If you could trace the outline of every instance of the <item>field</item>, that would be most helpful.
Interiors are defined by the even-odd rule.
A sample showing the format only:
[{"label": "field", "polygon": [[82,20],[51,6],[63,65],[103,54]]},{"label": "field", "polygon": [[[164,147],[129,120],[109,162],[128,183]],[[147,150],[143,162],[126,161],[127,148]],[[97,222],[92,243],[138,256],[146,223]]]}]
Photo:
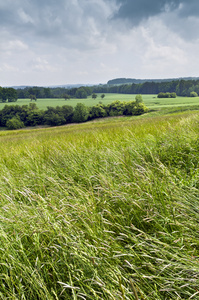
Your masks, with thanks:
[{"label": "field", "polygon": [[[116,100],[123,101],[131,101],[135,100],[136,95],[128,94],[105,94],[105,98],[102,100],[99,93],[97,99],[92,99],[91,95],[86,99],[72,99],[68,100],[60,99],[37,99],[36,105],[41,109],[46,109],[48,105],[53,107],[57,106],[70,105],[74,107],[77,103],[81,102],[88,106],[93,106],[101,101],[102,103],[107,104],[112,102]],[[151,109],[159,109],[167,107],[188,106],[199,105],[199,97],[178,97],[170,99],[163,98],[161,99],[157,98],[157,95],[142,95],[143,99],[145,105]],[[19,99],[15,104],[20,105],[28,104],[30,103],[30,99]],[[4,108],[4,103],[0,103],[0,109]],[[14,103],[5,103],[12,106]]]},{"label": "field", "polygon": [[[113,118],[84,123],[77,125],[73,124],[56,128],[10,131],[0,131],[0,211],[0,299],[47,299],[134,300],[199,299],[199,121],[199,112],[194,111],[156,117],[152,112],[143,117]],[[143,102],[162,101],[147,96]],[[115,96],[111,95],[103,101],[112,101]]]}]

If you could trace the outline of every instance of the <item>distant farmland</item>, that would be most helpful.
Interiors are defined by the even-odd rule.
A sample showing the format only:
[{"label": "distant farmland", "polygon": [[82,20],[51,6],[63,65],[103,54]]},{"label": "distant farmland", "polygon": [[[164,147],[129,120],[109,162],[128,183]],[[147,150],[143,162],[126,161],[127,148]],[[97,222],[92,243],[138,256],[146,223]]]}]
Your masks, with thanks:
[{"label": "distant farmland", "polygon": [[[39,109],[45,109],[49,106],[54,107],[58,106],[69,105],[75,107],[77,103],[82,103],[88,106],[93,106],[100,102],[107,104],[112,102],[116,100],[123,101],[130,101],[135,100],[136,95],[130,94],[119,94],[110,93],[105,94],[105,98],[101,100],[101,94],[98,94],[98,98],[94,99],[90,96],[86,99],[69,99],[69,100],[50,98],[52,99],[37,99],[36,104]],[[158,109],[166,107],[184,106],[188,106],[199,105],[199,97],[187,97],[165,98],[157,98],[157,95],[142,95],[144,103],[148,108],[153,109]],[[30,99],[18,99],[18,101],[13,103],[0,103],[0,110],[5,106],[5,104],[10,105],[27,105],[30,103]]]}]

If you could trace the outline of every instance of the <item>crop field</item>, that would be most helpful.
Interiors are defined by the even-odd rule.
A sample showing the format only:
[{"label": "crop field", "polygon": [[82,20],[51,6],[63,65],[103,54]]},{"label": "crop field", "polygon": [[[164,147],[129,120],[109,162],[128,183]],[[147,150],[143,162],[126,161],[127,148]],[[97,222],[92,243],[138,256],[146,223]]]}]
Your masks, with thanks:
[{"label": "crop field", "polygon": [[[199,299],[199,121],[199,112],[193,111],[161,116],[147,114],[143,117],[111,118],[76,125],[72,124],[53,128],[7,131],[0,132],[0,283],[0,299],[55,300],[59,299],[120,300],[162,300]],[[144,102],[161,101],[144,95]],[[113,102],[115,95],[107,95],[104,100]]]},{"label": "crop field", "polygon": [[[111,94],[107,93],[109,94],[105,94],[105,98],[101,100],[101,94],[98,94],[98,98],[94,99],[90,96],[86,99],[72,99],[68,100],[60,99],[38,99],[36,104],[39,109],[46,109],[48,105],[54,107],[58,106],[69,105],[75,107],[77,103],[83,103],[88,106],[93,106],[100,102],[105,103],[103,104],[108,104],[116,100],[123,101],[131,101],[135,100],[136,95],[128,94]],[[162,99],[157,98],[157,95],[142,95],[144,103],[148,108],[153,109],[158,109],[171,107],[182,106],[188,106],[199,105],[199,97],[187,97],[165,98],[160,98]],[[6,103],[7,105],[14,105],[12,104],[22,105],[29,104],[31,99],[18,99],[17,103]],[[0,110],[6,105],[4,103],[0,103]]]}]

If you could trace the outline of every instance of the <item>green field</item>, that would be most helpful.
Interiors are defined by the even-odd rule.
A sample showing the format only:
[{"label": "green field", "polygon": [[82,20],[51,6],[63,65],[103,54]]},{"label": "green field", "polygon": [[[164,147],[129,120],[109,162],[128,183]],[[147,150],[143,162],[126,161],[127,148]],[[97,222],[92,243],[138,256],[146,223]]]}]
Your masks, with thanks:
[{"label": "green field", "polygon": [[[73,124],[55,128],[9,131],[0,132],[0,258],[0,299],[55,300],[59,299],[120,300],[140,300],[199,299],[199,138],[199,113],[193,111],[164,116],[126,117],[104,119],[77,125]],[[154,101],[149,96],[145,96],[145,103]],[[114,101],[115,94],[111,96],[103,101]]]},{"label": "green field", "polygon": [[[105,98],[102,100],[99,93],[97,99],[92,99],[91,95],[86,99],[72,99],[68,100],[60,99],[37,99],[36,105],[41,109],[46,109],[48,105],[53,107],[57,106],[70,105],[74,107],[78,103],[83,103],[88,106],[93,106],[101,101],[102,103],[107,104],[112,102],[116,100],[123,101],[131,101],[135,100],[136,95],[128,94],[105,94]],[[158,109],[166,107],[187,106],[199,105],[199,97],[189,97],[165,98],[160,98],[162,99],[157,98],[157,95],[142,95],[143,99],[145,105],[151,109]],[[30,99],[19,99],[15,104],[20,105],[28,104],[30,103]],[[4,108],[5,102],[0,104],[0,109]],[[13,105],[13,103],[7,103],[5,104]]]}]

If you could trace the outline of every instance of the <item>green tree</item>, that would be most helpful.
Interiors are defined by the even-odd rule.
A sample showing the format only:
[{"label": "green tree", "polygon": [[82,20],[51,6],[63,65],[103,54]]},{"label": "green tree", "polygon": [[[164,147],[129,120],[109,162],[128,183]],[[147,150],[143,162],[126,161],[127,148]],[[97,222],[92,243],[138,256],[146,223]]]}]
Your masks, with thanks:
[{"label": "green tree", "polygon": [[37,99],[35,95],[34,94],[30,94],[30,101],[34,101],[32,100],[37,101]]},{"label": "green tree", "polygon": [[175,92],[171,92],[170,95],[171,98],[176,98],[176,96],[177,96]]},{"label": "green tree", "polygon": [[130,102],[126,102],[125,105],[124,115],[133,115],[134,109],[137,103],[135,102],[137,101],[128,101]]},{"label": "green tree", "polygon": [[60,113],[59,107],[53,108],[55,107],[50,107],[48,106],[46,111],[44,113],[44,123],[51,126],[57,126],[62,125],[66,123],[66,121],[63,115],[63,114]]},{"label": "green tree", "polygon": [[7,119],[8,120],[14,118],[12,117],[16,117],[19,116],[19,118],[22,110],[23,110],[21,106],[17,105],[5,105],[3,109],[1,111],[1,126],[6,126]]},{"label": "green tree", "polygon": [[17,100],[17,93],[15,89],[13,88],[7,88],[7,91],[6,91],[8,102],[16,102]]},{"label": "green tree", "polygon": [[198,97],[198,95],[195,91],[191,91],[193,92],[190,92],[190,97]]},{"label": "green tree", "polygon": [[66,123],[70,123],[72,121],[73,111],[73,107],[68,105],[65,105],[60,108],[60,112],[64,117],[66,121]]},{"label": "green tree", "polygon": [[69,100],[70,98],[71,97],[67,94],[64,94],[63,97],[65,100]]},{"label": "green tree", "polygon": [[34,110],[29,110],[26,116],[26,118],[24,122],[25,125],[28,126],[34,126],[43,124],[43,118],[44,112],[38,109]]},{"label": "green tree", "polygon": [[142,103],[143,101],[142,96],[143,95],[140,94],[136,95],[135,99],[136,103]]},{"label": "green tree", "polygon": [[44,97],[47,98],[51,98],[52,94],[51,96],[51,89],[49,88],[45,88],[43,89]]},{"label": "green tree", "polygon": [[78,123],[87,121],[89,114],[88,106],[87,108],[84,104],[80,103],[77,103],[77,104],[74,109],[73,118],[73,122],[77,122]]},{"label": "green tree", "polygon": [[77,89],[75,93],[75,98],[81,99],[86,98],[87,98],[87,92],[84,87],[81,87]]},{"label": "green tree", "polygon": [[91,106],[89,117],[91,119],[106,117],[107,115],[106,109],[104,105],[102,104],[98,104],[96,105],[92,107]]},{"label": "green tree", "polygon": [[97,94],[93,93],[92,95],[92,99],[96,99],[97,98]]},{"label": "green tree", "polygon": [[145,113],[148,112],[148,108],[142,103],[136,103],[136,105],[132,111],[132,115],[140,115]]},{"label": "green tree", "polygon": [[6,127],[10,130],[14,130],[19,129],[24,127],[24,124],[19,117],[13,117],[13,118],[8,120],[6,123]]},{"label": "green tree", "polygon": [[45,95],[43,91],[43,88],[39,87],[30,87],[32,88],[28,88],[29,98],[31,94],[36,96],[36,98],[40,98],[45,97]]},{"label": "green tree", "polygon": [[1,101],[5,103],[7,100],[7,88],[2,88],[2,96]]},{"label": "green tree", "polygon": [[102,94],[101,96],[102,100],[105,96],[105,94]]},{"label": "green tree", "polygon": [[108,111],[109,116],[119,116],[123,115],[123,114],[125,110],[125,102],[122,102],[118,100],[117,100],[115,101],[114,101],[111,103],[107,105]]},{"label": "green tree", "polygon": [[0,85],[0,102],[2,102],[3,93],[3,89]]}]

